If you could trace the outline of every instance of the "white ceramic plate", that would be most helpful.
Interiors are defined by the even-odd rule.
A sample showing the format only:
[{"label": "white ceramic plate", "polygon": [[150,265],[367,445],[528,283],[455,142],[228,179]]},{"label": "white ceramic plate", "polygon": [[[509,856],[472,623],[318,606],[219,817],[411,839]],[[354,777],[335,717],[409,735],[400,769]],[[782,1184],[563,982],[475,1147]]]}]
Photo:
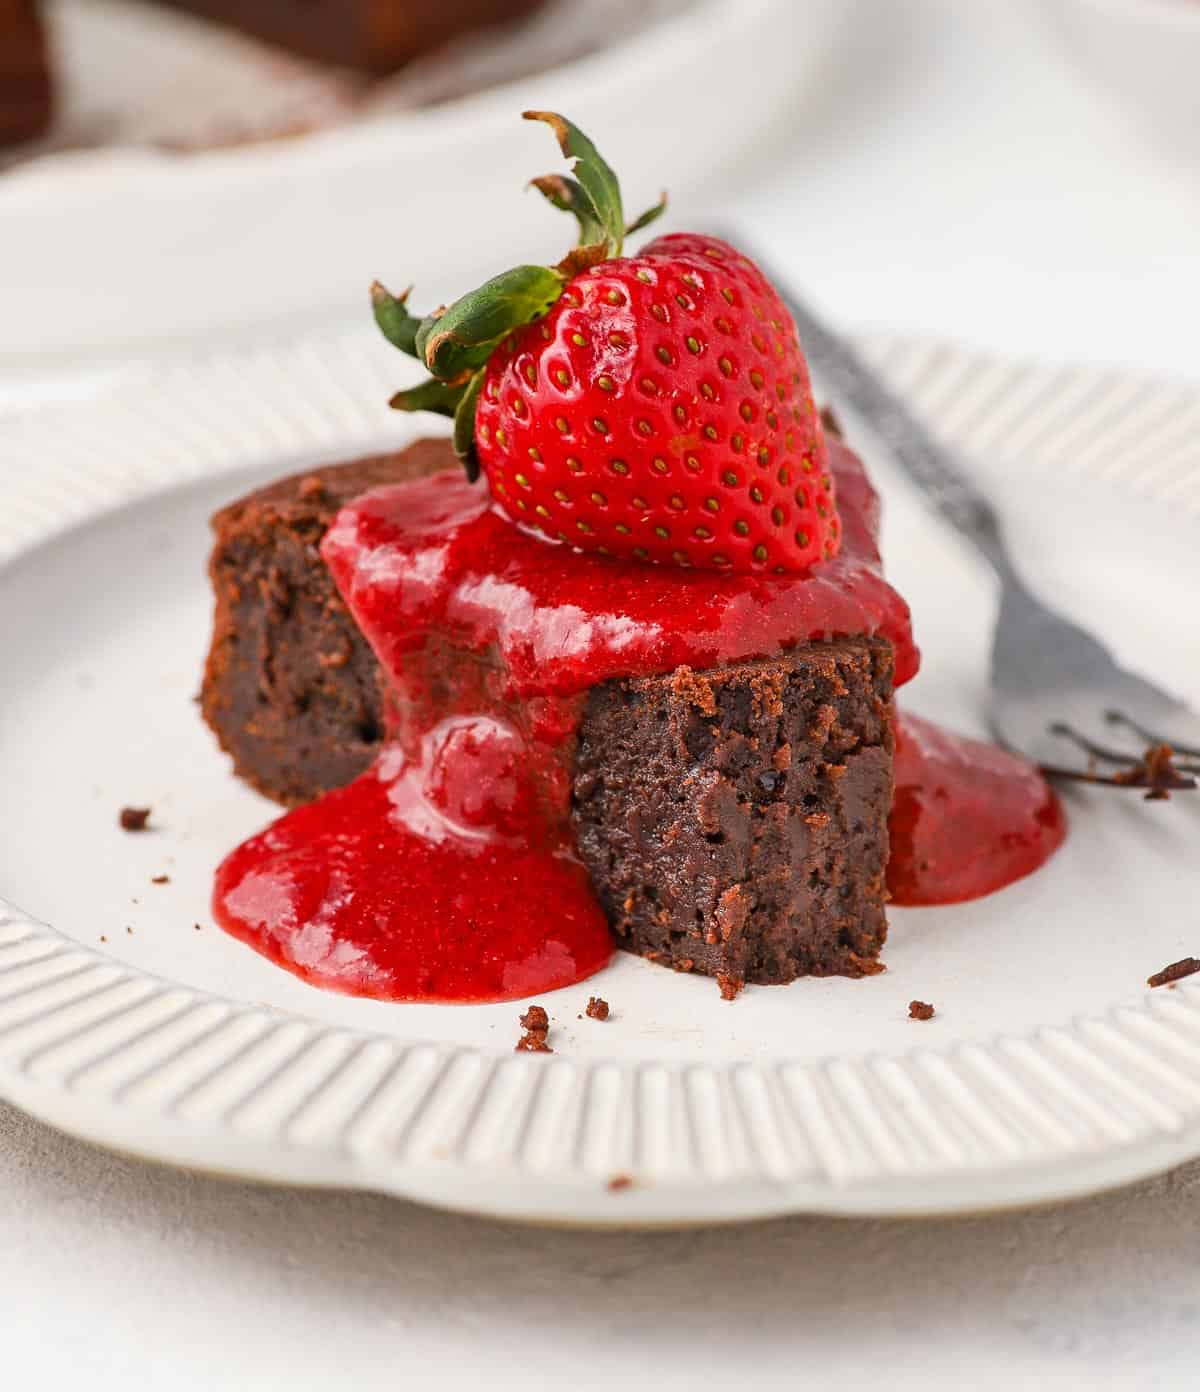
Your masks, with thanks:
[{"label": "white ceramic plate", "polygon": [[[223,852],[274,812],[234,780],[192,704],[207,638],[206,517],[222,500],[306,461],[398,439],[409,426],[383,409],[396,358],[366,330],[277,352],[218,359],[129,381],[104,400],[0,423],[5,502],[0,521],[0,895],[0,1094],[52,1123],[103,1144],[171,1162],[280,1180],[378,1188],[444,1205],[537,1220],[624,1224],[704,1221],[803,1210],[851,1213],[947,1212],[1080,1194],[1200,1155],[1200,989],[1145,990],[1148,974],[1200,947],[1200,799],[1148,805],[1134,794],[1072,793],[1070,842],[1042,874],[972,906],[893,913],[886,973],[872,980],[806,980],[721,1001],[714,985],[622,956],[601,978],[543,998],[554,1020],[553,1058],[513,1054],[519,1007],[398,1007],[312,990],[214,929],[207,911],[210,872]],[[971,455],[1006,516],[1031,578],[1075,615],[1101,621],[1122,657],[1182,691],[1200,693],[1194,602],[1200,587],[1200,395],[1122,378],[1037,370],[944,350],[875,340],[867,345],[907,394]],[[927,668],[907,698],[912,708],[977,731],[992,597],[987,577],[868,449],[888,505],[885,542],[893,575],[913,603]],[[122,804],[151,804],[155,830],[137,837],[116,830]],[[590,991],[612,1002],[608,1023],[578,1018]],[[906,1018],[914,996],[938,1007],[931,1023]]]}]

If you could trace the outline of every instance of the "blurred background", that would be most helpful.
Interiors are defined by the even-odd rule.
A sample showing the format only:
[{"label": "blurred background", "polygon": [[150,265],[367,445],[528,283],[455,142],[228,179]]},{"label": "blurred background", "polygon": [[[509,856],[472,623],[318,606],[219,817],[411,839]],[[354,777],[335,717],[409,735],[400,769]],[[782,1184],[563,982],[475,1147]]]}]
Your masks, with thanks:
[{"label": "blurred background", "polygon": [[621,175],[630,207],[670,189],[672,227],[717,223],[739,229],[843,326],[934,337],[1028,358],[1119,365],[1176,377],[1200,376],[1200,0],[602,0],[0,0],[0,411],[102,385],[126,367],[364,320],[367,283],[416,284],[415,304],[430,305],[516,260],[558,259],[566,229],[523,184],[560,161],[544,130],[517,119],[526,106],[563,109],[595,138]]}]

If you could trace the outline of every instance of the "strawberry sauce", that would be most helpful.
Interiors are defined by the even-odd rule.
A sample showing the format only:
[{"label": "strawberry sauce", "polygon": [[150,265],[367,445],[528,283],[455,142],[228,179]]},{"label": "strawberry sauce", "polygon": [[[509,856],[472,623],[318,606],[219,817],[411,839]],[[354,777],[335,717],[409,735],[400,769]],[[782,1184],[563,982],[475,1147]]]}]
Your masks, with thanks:
[{"label": "strawberry sauce", "polygon": [[[572,752],[587,690],[605,680],[779,654],[801,642],[843,635],[882,635],[894,644],[897,684],[913,678],[919,665],[906,603],[883,579],[877,547],[878,500],[855,454],[829,438],[844,539],[838,556],[803,575],[732,574],[615,562],[526,536],[491,508],[485,491],[450,472],[368,493],[339,513],[321,547],[334,579],[391,681],[390,741],[372,768],[355,782],[283,817],[230,854],[217,871],[213,910],[224,929],[316,986],[389,1000],[484,1001],[526,996],[580,981],[608,963],[614,945],[574,848],[570,821]],[[1030,767],[985,746],[960,742],[910,717],[899,740],[890,886],[898,904],[950,902],[989,892],[1035,869],[1063,839],[1062,819],[1052,795]]]},{"label": "strawberry sauce", "polygon": [[919,717],[903,714],[898,717],[894,767],[895,789],[890,826],[891,848],[887,883],[894,905],[909,906],[950,904],[982,897],[1032,873],[1048,860],[1066,837],[1065,817],[1058,799],[1034,766],[992,745],[956,736]]},{"label": "strawberry sauce", "polygon": [[277,963],[318,986],[382,999],[471,1002],[522,997],[571,984],[606,966],[613,953],[612,936],[582,867],[567,847],[554,845],[542,820],[517,807],[521,792],[505,764],[513,739],[482,718],[474,729],[461,723],[436,741],[442,754],[461,753],[473,742],[472,771],[479,779],[449,807],[435,769],[409,764],[395,745],[354,782],[290,813],[234,851],[218,870],[214,901],[221,925]]}]

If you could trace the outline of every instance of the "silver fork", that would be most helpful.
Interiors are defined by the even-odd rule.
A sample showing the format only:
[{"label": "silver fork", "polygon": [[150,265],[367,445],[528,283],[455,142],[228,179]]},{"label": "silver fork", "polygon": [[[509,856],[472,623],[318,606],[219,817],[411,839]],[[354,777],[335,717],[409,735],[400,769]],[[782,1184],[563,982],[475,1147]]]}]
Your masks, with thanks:
[{"label": "silver fork", "polygon": [[1200,769],[1200,717],[1189,707],[1154,684],[1120,666],[1098,638],[1043,604],[1026,586],[1014,566],[995,511],[949,454],[841,338],[771,275],[792,314],[808,361],[835,398],[863,418],[926,497],[990,564],[1001,584],[1001,602],[993,646],[988,718],[995,738],[1055,775],[1119,787],[1143,788],[1147,798],[1164,798],[1176,789],[1194,789]]}]

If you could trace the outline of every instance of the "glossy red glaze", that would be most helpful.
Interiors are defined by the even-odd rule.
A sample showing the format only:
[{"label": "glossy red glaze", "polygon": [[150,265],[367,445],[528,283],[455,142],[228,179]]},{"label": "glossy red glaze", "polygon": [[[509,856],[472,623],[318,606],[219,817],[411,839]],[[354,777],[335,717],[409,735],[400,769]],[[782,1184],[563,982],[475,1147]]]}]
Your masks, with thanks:
[{"label": "glossy red glaze", "polygon": [[[395,746],[355,782],[287,815],[234,851],[218,870],[213,901],[222,926],[283,967],[323,988],[388,1000],[467,1002],[524,997],[571,984],[604,967],[614,951],[608,928],[583,869],[567,848],[553,846],[503,768],[510,737],[485,722],[473,733],[476,769],[496,780],[476,791],[458,789],[445,807],[438,805],[437,775],[410,764]],[[461,753],[466,733],[460,724],[437,745]]]},{"label": "glossy red glaze", "polygon": [[[829,635],[882,634],[894,642],[898,682],[910,680],[919,666],[906,603],[883,579],[877,544],[878,500],[856,455],[833,440],[829,441],[843,530],[842,552],[804,574],[771,575],[715,572],[612,561],[528,536],[491,507],[487,493],[453,471],[371,492],[342,510],[324,540],[322,552],[358,623],[395,683],[401,705],[425,702],[427,681],[439,679],[447,661],[461,669],[473,660],[494,669],[494,698],[524,702],[574,695],[610,678],[664,672],[684,664],[700,668],[749,657],[774,655],[798,643]],[[400,720],[401,732],[428,724],[420,718]]]},{"label": "glossy red glaze", "polygon": [[1034,766],[991,745],[955,736],[920,718],[905,714],[898,721],[888,886],[894,903],[907,906],[949,904],[979,898],[1026,876],[1044,864],[1065,839],[1066,820],[1057,797]]}]

